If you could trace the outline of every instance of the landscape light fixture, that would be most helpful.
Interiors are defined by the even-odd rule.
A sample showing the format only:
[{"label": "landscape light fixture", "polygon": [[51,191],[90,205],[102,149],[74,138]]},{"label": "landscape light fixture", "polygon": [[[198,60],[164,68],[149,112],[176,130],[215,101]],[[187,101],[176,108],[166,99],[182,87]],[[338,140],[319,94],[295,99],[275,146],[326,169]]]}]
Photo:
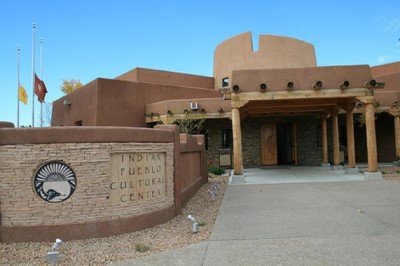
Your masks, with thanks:
[{"label": "landscape light fixture", "polygon": [[195,217],[190,214],[189,214],[187,218],[192,222],[192,231],[195,235],[198,231],[198,224],[195,218]]},{"label": "landscape light fixture", "polygon": [[58,247],[63,243],[62,240],[57,238],[51,249],[51,251],[47,252],[47,260],[49,264],[58,264],[59,258],[59,252],[57,250]]}]

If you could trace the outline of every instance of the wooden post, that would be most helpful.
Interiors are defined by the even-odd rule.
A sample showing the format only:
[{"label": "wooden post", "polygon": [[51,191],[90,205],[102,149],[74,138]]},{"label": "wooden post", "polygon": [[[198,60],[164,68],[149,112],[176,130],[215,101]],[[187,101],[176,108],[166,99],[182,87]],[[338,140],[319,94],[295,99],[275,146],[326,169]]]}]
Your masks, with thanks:
[{"label": "wooden post", "polygon": [[356,168],[355,151],[354,128],[353,109],[353,104],[349,104],[347,107],[346,114],[346,120],[347,140],[347,145],[348,163],[348,167],[351,168]]},{"label": "wooden post", "polygon": [[366,132],[367,144],[368,166],[368,172],[377,172],[377,146],[376,141],[375,120],[375,109],[374,105],[372,101],[367,101],[365,105],[365,118]]},{"label": "wooden post", "polygon": [[333,165],[336,166],[340,164],[340,154],[339,139],[339,135],[338,116],[338,112],[335,110],[332,114],[332,121],[333,147]]},{"label": "wooden post", "polygon": [[398,116],[394,116],[394,120],[395,138],[395,144],[396,154],[397,160],[400,160],[400,115],[396,115]]},{"label": "wooden post", "polygon": [[232,117],[233,139],[233,146],[234,168],[234,175],[242,175],[243,173],[243,169],[242,148],[241,127],[240,117],[240,113],[239,108],[232,108]]},{"label": "wooden post", "polygon": [[321,119],[321,131],[322,149],[322,162],[324,165],[329,163],[328,154],[328,147],[327,128],[327,116],[325,115],[323,115]]}]

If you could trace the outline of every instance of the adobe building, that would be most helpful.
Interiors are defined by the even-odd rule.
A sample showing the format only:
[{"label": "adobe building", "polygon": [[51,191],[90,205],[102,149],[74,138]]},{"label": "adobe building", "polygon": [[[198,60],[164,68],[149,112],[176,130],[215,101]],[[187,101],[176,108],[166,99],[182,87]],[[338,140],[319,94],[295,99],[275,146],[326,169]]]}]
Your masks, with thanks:
[{"label": "adobe building", "polygon": [[368,163],[367,178],[380,177],[377,167],[378,162],[397,162],[400,157],[400,62],[372,67],[368,65],[330,66],[318,66],[313,44],[292,38],[268,35],[259,35],[259,51],[253,51],[251,32],[246,32],[224,41],[216,47],[214,55],[214,75],[210,77],[139,68],[134,69],[113,79],[99,78],[54,102],[53,107],[52,126],[97,126],[152,127],[156,124],[170,124],[179,119],[205,119],[204,130],[208,160],[214,164],[234,168],[234,177],[241,180],[244,167],[255,167],[286,164],[331,166],[335,170],[345,165],[348,172],[358,172],[357,163]]}]

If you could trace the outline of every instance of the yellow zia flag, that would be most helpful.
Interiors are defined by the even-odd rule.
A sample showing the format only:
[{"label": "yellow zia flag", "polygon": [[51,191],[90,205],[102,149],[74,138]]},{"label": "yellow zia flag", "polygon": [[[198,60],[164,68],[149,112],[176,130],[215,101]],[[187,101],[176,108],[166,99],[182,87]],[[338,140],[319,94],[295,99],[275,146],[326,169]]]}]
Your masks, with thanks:
[{"label": "yellow zia flag", "polygon": [[25,104],[26,105],[27,105],[28,97],[27,93],[26,92],[26,91],[22,85],[19,85],[18,92],[19,100]]}]

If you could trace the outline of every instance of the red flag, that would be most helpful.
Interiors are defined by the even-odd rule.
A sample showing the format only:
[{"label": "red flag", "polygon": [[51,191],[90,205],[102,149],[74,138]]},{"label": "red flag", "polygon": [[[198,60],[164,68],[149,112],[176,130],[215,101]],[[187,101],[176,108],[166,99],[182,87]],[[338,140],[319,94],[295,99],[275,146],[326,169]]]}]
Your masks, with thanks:
[{"label": "red flag", "polygon": [[39,103],[40,102],[44,102],[45,94],[46,96],[47,91],[46,87],[43,81],[38,78],[36,74],[35,75],[34,90],[36,95],[37,95]]}]

